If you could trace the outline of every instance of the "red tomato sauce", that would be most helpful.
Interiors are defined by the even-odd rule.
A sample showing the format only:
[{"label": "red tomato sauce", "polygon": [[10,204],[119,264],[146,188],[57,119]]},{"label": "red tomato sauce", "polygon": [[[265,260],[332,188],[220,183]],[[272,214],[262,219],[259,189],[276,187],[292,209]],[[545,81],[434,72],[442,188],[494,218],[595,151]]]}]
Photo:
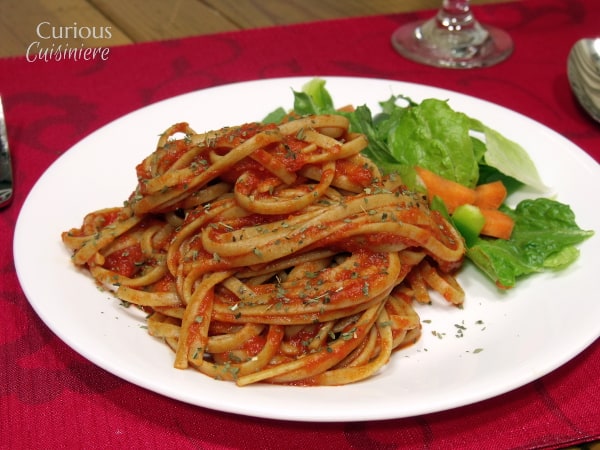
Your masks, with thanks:
[{"label": "red tomato sauce", "polygon": [[144,258],[143,254],[139,245],[133,245],[122,250],[114,252],[106,257],[104,267],[121,275],[131,278],[140,270],[140,263],[143,262]]},{"label": "red tomato sauce", "polygon": [[342,176],[346,176],[350,181],[361,186],[368,186],[372,183],[373,175],[368,167],[362,166],[358,166],[350,161],[345,159],[341,159],[336,161],[336,177]]},{"label": "red tomato sauce", "polygon": [[266,343],[266,338],[260,335],[256,335],[246,340],[242,348],[244,350],[251,356],[256,356],[263,348]]}]

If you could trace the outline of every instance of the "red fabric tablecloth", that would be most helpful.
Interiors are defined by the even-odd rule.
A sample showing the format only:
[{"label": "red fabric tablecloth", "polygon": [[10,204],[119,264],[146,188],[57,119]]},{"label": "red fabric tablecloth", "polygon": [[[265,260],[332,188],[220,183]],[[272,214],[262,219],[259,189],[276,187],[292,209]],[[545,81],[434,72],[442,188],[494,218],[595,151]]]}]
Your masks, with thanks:
[{"label": "red fabric tablecloth", "polygon": [[358,18],[262,29],[111,48],[106,61],[27,61],[24,57],[0,59],[0,92],[4,101],[17,186],[13,204],[0,213],[0,448],[291,448],[327,447],[332,448],[554,448],[600,439],[600,343],[594,343],[573,360],[548,375],[505,395],[455,410],[406,419],[361,423],[291,423],[238,416],[212,411],[171,400],[124,381],[87,362],[53,335],[31,309],[17,281],[12,255],[13,230],[20,207],[34,182],[57,157],[93,130],[141,106],[185,92],[237,81],[296,75],[344,75],[395,79],[437,86],[476,96],[516,110],[556,130],[600,160],[600,127],[582,112],[569,90],[566,69],[567,54],[577,39],[600,34],[600,3],[596,0],[528,0],[474,8],[479,20],[505,28],[515,40],[515,51],[509,60],[491,68],[464,71],[437,69],[416,64],[399,57],[390,46],[390,35],[397,26],[418,17],[429,17],[433,12]]}]

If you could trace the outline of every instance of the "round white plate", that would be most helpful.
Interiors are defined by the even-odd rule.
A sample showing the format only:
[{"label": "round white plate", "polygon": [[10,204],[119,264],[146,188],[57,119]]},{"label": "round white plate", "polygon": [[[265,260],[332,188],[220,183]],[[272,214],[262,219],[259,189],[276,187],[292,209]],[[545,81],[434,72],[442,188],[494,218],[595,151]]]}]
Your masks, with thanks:
[{"label": "round white plate", "polygon": [[[99,291],[88,275],[74,268],[60,238],[61,232],[80,225],[85,213],[105,207],[122,205],[136,185],[135,165],[154,150],[158,135],[174,122],[187,121],[198,132],[259,120],[278,106],[292,107],[292,89],[299,90],[309,77],[254,81],[216,87],[171,98],[126,115],[91,134],[60,157],[37,182],[23,206],[15,229],[14,254],[18,276],[29,302],[49,328],[76,351],[100,367],[128,381],[171,398],[212,409],[265,418],[323,422],[400,418],[445,410],[477,402],[509,391],[543,376],[576,356],[600,335],[600,303],[597,298],[597,261],[592,260],[600,253],[600,235],[596,235],[582,244],[580,259],[564,272],[531,276],[509,292],[501,293],[472,267],[467,267],[458,277],[467,294],[464,309],[453,308],[441,301],[417,308],[423,322],[423,337],[413,346],[394,354],[389,364],[375,377],[352,385],[337,387],[292,387],[257,385],[240,388],[229,382],[216,381],[193,370],[182,371],[172,368],[174,354],[161,342],[150,337],[144,328],[144,315],[134,308],[126,309],[108,293]],[[367,104],[376,112],[379,103],[393,94],[406,94],[416,101],[431,97],[449,100],[451,106],[481,120],[520,144],[530,153],[546,185],[552,189],[558,200],[570,204],[582,229],[600,230],[599,208],[591,207],[588,193],[600,191],[600,166],[577,146],[539,123],[499,106],[454,92],[421,85],[385,80],[337,77],[327,77],[327,87],[337,106]]]}]

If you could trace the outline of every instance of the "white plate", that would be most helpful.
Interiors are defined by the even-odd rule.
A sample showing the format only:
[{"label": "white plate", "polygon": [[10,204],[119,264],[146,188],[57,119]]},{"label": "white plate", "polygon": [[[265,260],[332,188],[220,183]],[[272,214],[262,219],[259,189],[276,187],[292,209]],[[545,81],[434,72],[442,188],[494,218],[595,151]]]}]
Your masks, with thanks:
[{"label": "white plate", "polygon": [[[185,94],[146,107],[120,118],[85,138],[58,159],[37,182],[23,206],[15,229],[14,254],[18,276],[28,300],[44,322],[68,345],[94,363],[121,378],[166,396],[206,408],[265,418],[323,422],[399,418],[440,411],[477,402],[512,390],[540,377],[573,358],[600,336],[600,303],[597,298],[597,262],[592,259],[600,253],[600,238],[598,234],[581,245],[581,257],[570,269],[556,274],[541,274],[525,280],[515,289],[502,295],[471,267],[459,275],[467,294],[464,309],[451,308],[442,301],[417,308],[424,321],[423,337],[413,346],[394,354],[390,364],[375,377],[349,386],[304,388],[258,385],[240,388],[231,383],[213,380],[193,370],[183,371],[172,368],[173,354],[162,342],[150,338],[142,327],[145,318],[134,308],[125,309],[109,294],[98,291],[89,277],[74,268],[60,238],[60,232],[80,225],[85,213],[104,207],[121,205],[136,185],[134,166],[155,148],[157,136],[174,122],[187,121],[199,132],[261,119],[277,106],[292,107],[292,88],[299,89],[310,78],[286,78],[238,83]],[[328,77],[327,87],[337,105],[366,103],[376,112],[379,101],[386,100],[391,93],[408,95],[416,100],[432,97],[449,100],[452,107],[478,118],[525,147],[535,161],[545,183],[557,193],[557,199],[571,205],[582,228],[600,230],[599,210],[591,205],[588,193],[600,191],[600,166],[579,148],[548,128],[517,113],[479,99],[431,87],[386,80]],[[459,338],[457,325],[465,328]]]}]

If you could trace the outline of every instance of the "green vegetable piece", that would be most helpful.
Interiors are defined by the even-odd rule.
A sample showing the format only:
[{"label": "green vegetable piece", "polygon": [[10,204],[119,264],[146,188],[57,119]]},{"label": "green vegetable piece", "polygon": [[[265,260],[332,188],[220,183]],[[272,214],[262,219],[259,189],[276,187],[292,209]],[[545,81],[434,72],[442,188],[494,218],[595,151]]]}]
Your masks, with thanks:
[{"label": "green vegetable piece", "polygon": [[488,165],[496,168],[503,173],[542,192],[547,189],[540,177],[534,164],[525,150],[520,145],[515,142],[510,140],[496,131],[486,126],[484,130],[486,139],[487,151],[484,156],[485,162]]},{"label": "green vegetable piece", "polygon": [[308,82],[302,87],[302,91],[308,94],[312,99],[317,109],[323,111],[329,111],[334,109],[333,101],[329,93],[325,88],[326,80],[318,78],[314,78]]},{"label": "green vegetable piece", "polygon": [[325,88],[325,80],[317,78],[314,78],[304,85],[301,92],[293,91],[294,97],[294,111],[301,115],[334,113],[335,111],[334,105],[331,97],[329,93]]},{"label": "green vegetable piece", "polygon": [[576,224],[574,212],[566,205],[545,197],[532,200],[524,200],[513,210],[503,206],[503,211],[515,218],[515,226],[510,240],[478,238],[476,243],[468,248],[467,255],[470,260],[499,286],[509,288],[514,286],[518,278],[535,273],[551,270],[561,270],[573,263],[578,258],[579,252],[575,246],[593,235],[593,230],[583,230]]},{"label": "green vegetable piece", "polygon": [[262,123],[280,123],[285,117],[287,113],[286,112],[282,107],[279,107],[271,112],[261,120]]},{"label": "green vegetable piece", "polygon": [[485,223],[485,219],[479,208],[474,205],[465,204],[456,208],[452,216],[452,220],[456,228],[461,234],[464,237],[467,247],[474,245]]},{"label": "green vegetable piece", "polygon": [[481,158],[481,148],[477,148],[478,155],[475,154],[474,143],[469,133],[471,121],[465,114],[454,111],[446,101],[434,99],[426,99],[418,105],[407,108],[393,128],[390,129],[388,139],[389,151],[397,161],[408,166],[419,165],[447,179],[452,180],[469,187],[474,187],[478,180],[478,157]]}]

